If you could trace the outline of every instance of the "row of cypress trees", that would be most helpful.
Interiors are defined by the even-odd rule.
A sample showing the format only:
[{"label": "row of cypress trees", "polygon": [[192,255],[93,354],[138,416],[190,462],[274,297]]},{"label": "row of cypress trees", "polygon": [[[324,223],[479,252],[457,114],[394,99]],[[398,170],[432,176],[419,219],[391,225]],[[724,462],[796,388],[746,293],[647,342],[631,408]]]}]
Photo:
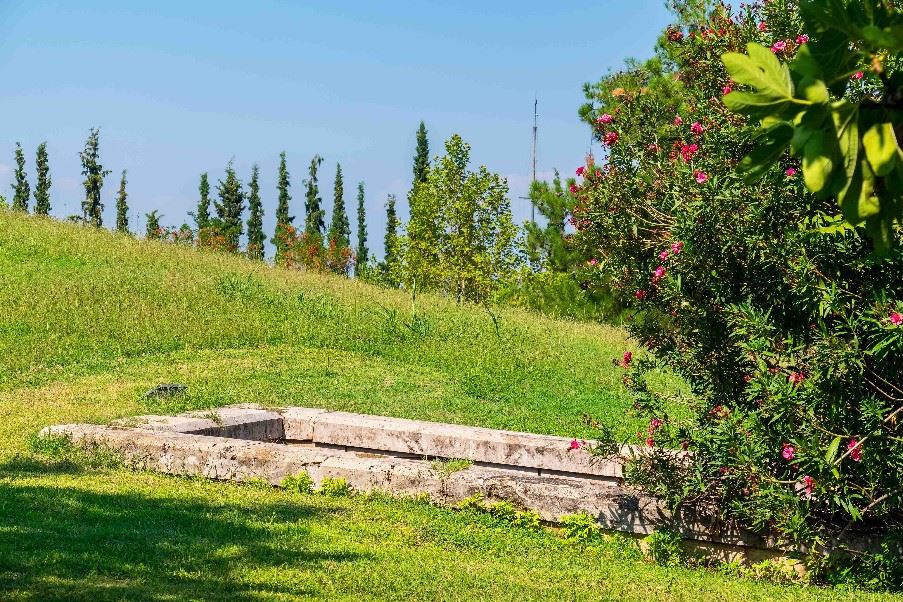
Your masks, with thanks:
[{"label": "row of cypress trees", "polygon": [[[238,252],[241,235],[246,234],[245,252],[251,259],[264,260],[266,235],[263,230],[264,209],[260,193],[259,164],[253,164],[246,191],[231,160],[216,187],[216,198],[212,198],[208,172],[200,174],[199,198],[195,211],[188,213],[194,218],[196,233],[186,225],[172,233],[178,240],[194,239],[199,246],[223,247]],[[332,213],[328,230],[319,189],[319,170],[324,158],[316,154],[310,161],[305,180],[304,227],[301,234],[308,243],[322,247],[324,253],[355,259],[355,272],[364,276],[370,263],[367,237],[364,182],[357,183],[357,221],[356,248],[351,249],[351,228],[344,197],[344,176],[340,163],[336,168]],[[81,205],[81,216],[69,216],[70,220],[101,227],[103,210],[102,191],[105,178],[112,172],[101,165],[99,128],[92,128],[80,154],[85,195]],[[278,264],[290,251],[288,247],[296,234],[291,211],[291,179],[284,150],[280,155],[277,182],[276,227],[271,242],[275,248],[275,260]],[[386,230],[384,240],[384,260],[376,265],[376,276],[386,279],[399,259],[399,221],[395,194],[389,194],[386,204]],[[35,163],[38,176],[33,191],[35,215],[49,215],[51,210],[51,179],[46,141],[37,146]],[[25,169],[25,155],[21,144],[17,142],[15,153],[16,166],[13,185],[12,209],[28,213],[32,191]],[[429,148],[425,124],[421,121],[417,132],[413,171],[413,185],[424,181],[429,164]],[[116,231],[129,234],[127,170],[122,170],[116,198]],[[168,231],[160,225],[160,213],[156,210],[146,214],[146,237],[162,238]],[[347,258],[337,271],[347,272]],[[248,210],[246,223],[243,215]]]}]

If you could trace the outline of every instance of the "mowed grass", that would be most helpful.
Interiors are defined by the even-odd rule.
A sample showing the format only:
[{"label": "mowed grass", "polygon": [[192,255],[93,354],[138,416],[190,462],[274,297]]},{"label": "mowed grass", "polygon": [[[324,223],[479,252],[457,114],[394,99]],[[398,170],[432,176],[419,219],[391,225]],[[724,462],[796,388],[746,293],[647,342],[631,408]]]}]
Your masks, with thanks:
[{"label": "mowed grass", "polygon": [[[237,259],[0,212],[0,600],[296,600],[824,600],[849,598],[848,592],[757,584],[707,572],[658,567],[642,560],[634,546],[619,540],[590,550],[568,543],[554,533],[501,526],[486,516],[375,496],[344,498],[292,494],[270,488],[174,477],[49,459],[29,450],[28,438],[47,423],[100,422],[141,413],[165,413],[244,402],[272,405],[294,404],[576,436],[592,435],[580,418],[585,413],[617,425],[624,437],[637,430],[612,359],[633,348],[619,329],[551,320],[512,310],[460,307],[434,296],[420,296],[413,310],[409,296],[342,279],[281,271]],[[142,392],[162,381],[188,384],[184,397],[147,402]],[[657,385],[679,393],[682,384],[664,375]],[[856,593],[857,599],[901,599]]]}]

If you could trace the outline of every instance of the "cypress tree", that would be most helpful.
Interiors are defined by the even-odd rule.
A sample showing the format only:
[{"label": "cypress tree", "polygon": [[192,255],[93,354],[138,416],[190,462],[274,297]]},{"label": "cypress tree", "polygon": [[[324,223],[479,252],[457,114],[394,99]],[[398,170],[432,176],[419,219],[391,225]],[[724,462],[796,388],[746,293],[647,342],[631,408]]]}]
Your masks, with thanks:
[{"label": "cypress tree", "polygon": [[306,214],[305,231],[309,237],[318,237],[322,240],[325,229],[325,224],[321,204],[322,202],[319,196],[317,171],[323,160],[319,155],[315,155],[310,162],[309,171],[309,177],[305,180],[306,188],[306,195],[305,204]]},{"label": "cypress tree", "polygon": [[104,207],[101,201],[101,194],[104,178],[112,172],[103,169],[103,167],[99,162],[99,128],[92,128],[86,141],[84,150],[79,153],[82,164],[82,174],[86,177],[83,183],[85,190],[85,199],[82,204],[84,222],[98,227],[102,226],[102,212]]},{"label": "cypress tree", "polygon": [[383,277],[386,283],[392,285],[397,284],[398,243],[398,232],[399,222],[396,211],[396,198],[394,194],[389,194],[387,199],[386,210],[386,230],[384,240],[384,260],[382,264]]},{"label": "cypress tree", "polygon": [[416,149],[413,166],[413,181],[414,185],[426,181],[426,177],[429,166],[429,147],[427,134],[427,130],[423,121],[421,121],[416,135]]},{"label": "cypress tree", "polygon": [[340,164],[337,165],[334,188],[334,200],[332,216],[329,232],[329,241],[337,249],[344,249],[350,247],[350,224],[345,205],[344,196],[343,175]]},{"label": "cypress tree", "polygon": [[203,243],[203,232],[210,226],[210,188],[207,171],[200,175],[199,196],[196,212],[192,214],[199,234],[199,240]]},{"label": "cypress tree", "polygon": [[36,186],[34,192],[35,205],[34,212],[39,215],[48,215],[51,209],[50,196],[50,189],[52,181],[49,170],[49,164],[45,141],[38,146],[36,154],[36,163],[37,177]]},{"label": "cypress tree", "polygon": [[252,168],[252,173],[249,185],[249,193],[248,197],[250,214],[248,219],[247,228],[248,237],[247,248],[247,254],[250,259],[263,260],[264,256],[264,248],[265,236],[263,230],[263,209],[259,193],[259,166],[255,163]]},{"label": "cypress tree", "polygon": [[286,160],[286,154],[284,151],[280,153],[280,162],[277,181],[278,199],[276,214],[276,227],[274,237],[271,241],[276,246],[276,263],[280,261],[285,251],[285,242],[283,233],[287,227],[289,227],[295,218],[290,215],[290,209],[289,205],[291,198],[289,190],[291,185],[290,180],[290,175],[287,169]]},{"label": "cypress tree", "polygon": [[116,204],[116,210],[117,214],[116,221],[116,231],[123,233],[128,233],[128,211],[126,186],[127,182],[126,176],[128,171],[122,170],[120,185],[117,195]]},{"label": "cypress tree", "polygon": [[231,250],[237,251],[239,244],[239,240],[243,232],[242,214],[245,208],[244,203],[244,196],[241,183],[236,174],[232,159],[226,166],[226,175],[225,180],[220,180],[218,184],[218,191],[219,201],[213,201],[217,212],[217,225]]},{"label": "cypress tree", "polygon": [[23,150],[20,143],[17,141],[15,153],[16,168],[15,173],[15,183],[10,185],[14,192],[12,207],[15,210],[28,212],[28,203],[30,196],[30,188],[25,170],[25,159]]},{"label": "cypress tree", "polygon": [[367,237],[365,207],[365,200],[364,183],[360,181],[358,185],[357,204],[357,239],[356,262],[355,269],[356,275],[361,276],[365,272],[368,259]]}]

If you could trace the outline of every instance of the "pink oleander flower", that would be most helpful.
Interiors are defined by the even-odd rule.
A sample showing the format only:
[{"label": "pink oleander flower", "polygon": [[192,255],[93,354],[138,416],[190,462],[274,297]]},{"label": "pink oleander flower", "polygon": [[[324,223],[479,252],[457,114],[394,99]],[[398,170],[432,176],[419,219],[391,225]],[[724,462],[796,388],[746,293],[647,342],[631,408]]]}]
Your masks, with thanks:
[{"label": "pink oleander flower", "polygon": [[586,170],[585,166],[581,166],[576,169],[576,175],[579,176],[583,176]]},{"label": "pink oleander flower", "polygon": [[722,89],[723,96],[724,95],[726,95],[732,92],[732,87],[729,85],[725,85]]},{"label": "pink oleander flower", "polygon": [[580,444],[577,439],[573,439],[570,443],[569,447],[569,451],[580,449]]},{"label": "pink oleander flower", "polygon": [[862,450],[859,442],[854,438],[848,443],[847,449],[850,450],[849,457],[855,462],[860,462],[862,459]]},{"label": "pink oleander flower", "polygon": [[783,458],[787,461],[792,461],[795,455],[795,448],[791,445],[784,443],[781,454]]},{"label": "pink oleander flower", "polygon": [[785,171],[785,175],[788,177],[793,177],[797,174],[797,170],[795,168],[791,167]]},{"label": "pink oleander flower", "polygon": [[863,79],[864,75],[865,74],[861,71],[857,71],[852,77],[852,79],[859,80]]},{"label": "pink oleander flower", "polygon": [[654,447],[655,444],[654,439],[653,437],[648,437],[645,441],[646,446],[650,447]]},{"label": "pink oleander flower", "polygon": [[899,326],[903,325],[903,314],[898,312],[894,312],[890,314],[889,319],[890,323],[895,326]]},{"label": "pink oleander flower", "polygon": [[650,422],[650,427],[653,431],[658,429],[659,428],[663,425],[663,420],[657,418],[653,418]]},{"label": "pink oleander flower", "polygon": [[680,254],[683,248],[684,244],[681,240],[671,244],[671,250],[672,254],[676,255]]},{"label": "pink oleander flower", "polygon": [[699,148],[697,144],[694,143],[689,145],[683,145],[680,150],[683,161],[686,163],[691,161],[695,155]]},{"label": "pink oleander flower", "polygon": [[569,188],[570,193],[572,194],[576,194],[579,192],[579,188],[576,184],[572,184]]},{"label": "pink oleander flower", "polygon": [[614,145],[618,140],[619,136],[618,136],[617,132],[612,131],[605,134],[603,141],[605,145],[610,146]]},{"label": "pink oleander flower", "polygon": [[765,32],[767,29],[767,24],[763,21],[758,24],[758,30],[761,32]]},{"label": "pink oleander flower", "polygon": [[793,371],[788,377],[788,382],[792,384],[793,386],[797,386],[802,383],[805,379],[805,375],[801,372]]},{"label": "pink oleander flower", "polygon": [[638,300],[643,300],[647,297],[647,292],[644,290],[637,290],[634,294],[635,298]]},{"label": "pink oleander flower", "polygon": [[659,253],[659,258],[661,262],[665,262],[668,259],[669,255],[669,251],[667,250],[663,250],[663,251]]},{"label": "pink oleander flower", "polygon": [[803,478],[804,488],[807,499],[812,497],[813,489],[815,481],[810,475],[805,475]]},{"label": "pink oleander flower", "polygon": [[771,51],[776,54],[784,52],[786,50],[787,44],[784,40],[780,40],[772,44]]},{"label": "pink oleander flower", "polygon": [[598,263],[597,259],[593,258],[591,258],[588,262],[589,265],[592,266],[596,266]]},{"label": "pink oleander flower", "polygon": [[630,366],[633,357],[632,352],[626,351],[623,356],[619,364],[622,368],[627,368]]},{"label": "pink oleander flower", "polygon": [[597,118],[597,123],[604,124],[611,124],[613,121],[613,116],[609,114],[605,113]]},{"label": "pink oleander flower", "polygon": [[679,126],[682,125],[683,121],[682,117],[679,115],[677,115],[674,120],[674,122],[673,122],[675,126]]},{"label": "pink oleander flower", "polygon": [[666,274],[666,270],[664,266],[658,266],[653,273],[653,277],[658,280],[662,279]]},{"label": "pink oleander flower", "polygon": [[700,170],[696,170],[694,173],[694,177],[697,183],[702,184],[706,183],[709,178],[708,174]]},{"label": "pink oleander flower", "polygon": [[692,124],[690,128],[691,132],[695,135],[701,135],[704,131],[704,127],[702,124],[697,121]]},{"label": "pink oleander flower", "polygon": [[803,45],[809,42],[809,36],[805,34],[800,34],[796,39],[796,44],[799,45]]}]

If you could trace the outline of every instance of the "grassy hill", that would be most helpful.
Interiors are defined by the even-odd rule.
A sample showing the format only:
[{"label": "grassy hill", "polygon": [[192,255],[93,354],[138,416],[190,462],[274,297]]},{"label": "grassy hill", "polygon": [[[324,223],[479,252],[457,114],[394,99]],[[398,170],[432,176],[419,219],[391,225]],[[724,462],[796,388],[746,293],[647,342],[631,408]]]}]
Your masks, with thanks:
[{"label": "grassy hill", "polygon": [[[580,418],[584,413],[615,423],[625,437],[637,430],[612,360],[633,347],[618,328],[545,319],[515,310],[459,306],[434,296],[411,297],[344,279],[279,270],[240,259],[0,211],[0,599],[255,599],[572,600],[833,599],[839,592],[761,585],[703,572],[644,564],[631,544],[619,539],[589,550],[568,543],[553,534],[501,526],[488,517],[375,496],[347,498],[299,496],[267,488],[131,472],[93,460],[47,457],[29,450],[29,437],[48,423],[105,421],[138,413],[166,413],[242,402],[301,405],[574,436],[592,436]],[[141,394],[161,381],[188,384],[188,394],[170,401],[146,401]],[[657,386],[680,389],[679,381],[663,376]],[[860,599],[893,599],[861,594]]]}]

